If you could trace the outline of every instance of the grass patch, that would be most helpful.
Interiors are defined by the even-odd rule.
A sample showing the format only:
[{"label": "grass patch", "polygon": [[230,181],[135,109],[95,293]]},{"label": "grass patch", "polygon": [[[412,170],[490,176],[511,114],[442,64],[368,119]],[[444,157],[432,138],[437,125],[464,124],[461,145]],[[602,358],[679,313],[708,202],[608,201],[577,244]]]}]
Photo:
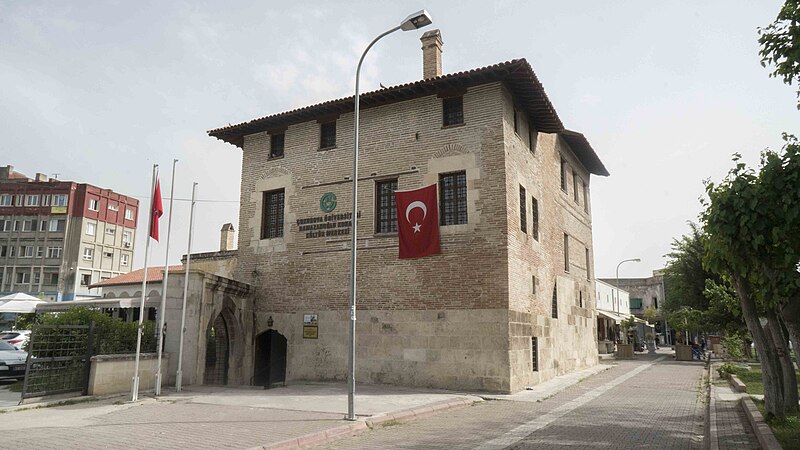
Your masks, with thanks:
[{"label": "grass patch", "polygon": [[[768,423],[778,441],[785,450],[800,449],[800,413],[787,415],[785,420],[773,420]],[[765,415],[764,402],[761,400],[753,400],[763,417]]]},{"label": "grass patch", "polygon": [[380,424],[384,427],[391,427],[401,425],[401,422],[397,420],[393,419]]},{"label": "grass patch", "polygon": [[22,392],[24,382],[22,381],[16,381],[16,382],[8,386],[8,390],[11,392]]}]

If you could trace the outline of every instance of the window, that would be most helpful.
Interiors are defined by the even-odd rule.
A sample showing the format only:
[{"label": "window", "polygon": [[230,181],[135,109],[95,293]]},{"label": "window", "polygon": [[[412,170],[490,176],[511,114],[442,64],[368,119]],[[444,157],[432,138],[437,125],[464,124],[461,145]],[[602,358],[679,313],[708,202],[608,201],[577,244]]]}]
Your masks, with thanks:
[{"label": "window", "polygon": [[33,284],[38,286],[41,280],[41,273],[39,270],[35,270],[33,273]]},{"label": "window", "polygon": [[587,280],[591,280],[591,276],[590,257],[590,253],[588,248],[585,248],[585,253],[586,273],[586,278]]},{"label": "window", "polygon": [[263,197],[263,211],[261,239],[279,238],[283,236],[284,216],[284,189],[274,191],[264,192]]},{"label": "window", "polygon": [[462,124],[464,123],[463,110],[463,97],[461,96],[455,97],[443,98],[442,104],[443,108],[443,126],[449,126]]},{"label": "window", "polygon": [[83,273],[85,274],[81,274],[81,283],[80,281],[81,286],[89,286],[91,283],[91,274],[87,274]]},{"label": "window", "polygon": [[125,208],[125,214],[124,216],[126,220],[133,220],[134,218],[134,214],[132,209]]},{"label": "window", "polygon": [[8,256],[10,257],[14,257],[16,254],[16,246],[9,246],[8,249],[9,253]]},{"label": "window", "polygon": [[464,171],[460,172],[445,174],[440,174],[439,178],[440,208],[440,225],[446,226],[447,225],[466,224],[468,222],[467,211],[467,195],[466,176]]},{"label": "window", "polygon": [[12,206],[12,202],[13,198],[12,195],[7,194],[4,194],[0,195],[0,206]]},{"label": "window", "polygon": [[32,258],[34,254],[34,248],[35,247],[26,245],[24,246],[20,246],[19,252],[19,256],[21,257],[28,258]]},{"label": "window", "polygon": [[68,196],[64,194],[60,194],[56,195],[53,195],[52,202],[52,206],[67,206],[68,200]]},{"label": "window", "polygon": [[30,283],[30,272],[17,272],[16,275],[16,283],[19,284],[26,284]]},{"label": "window", "polygon": [[39,206],[39,202],[40,196],[38,195],[27,195],[26,198],[25,205],[28,206]]},{"label": "window", "polygon": [[86,260],[92,260],[93,258],[94,249],[93,248],[85,247],[83,253],[83,259]]},{"label": "window", "polygon": [[533,276],[532,277],[532,295],[534,295],[535,297],[537,290],[537,280],[535,275]]},{"label": "window", "polygon": [[9,250],[8,252],[9,247],[4,245],[5,246],[0,246],[0,257],[4,257],[9,256]]},{"label": "window", "polygon": [[105,230],[105,234],[110,235],[115,235],[115,228],[114,228],[110,225],[107,224]]},{"label": "window", "polygon": [[570,267],[569,248],[569,238],[568,234],[564,233],[564,270],[565,272],[569,272]]},{"label": "window", "polygon": [[96,229],[97,225],[94,223],[87,223],[86,230],[86,235],[95,236],[96,234]]},{"label": "window", "polygon": [[124,247],[130,247],[131,242],[132,238],[132,232],[130,231],[124,231],[122,235],[122,242]]},{"label": "window", "polygon": [[561,191],[567,192],[566,168],[566,162],[562,157],[560,161],[560,165],[561,169],[560,169]]},{"label": "window", "polygon": [[551,317],[555,319],[559,318],[558,317],[558,307],[557,288],[557,284],[554,286],[552,298],[551,311]]},{"label": "window", "polygon": [[520,185],[520,194],[519,198],[520,202],[520,225],[522,232],[527,234],[527,226],[526,195],[526,191],[524,187]]},{"label": "window", "polygon": [[513,124],[515,133],[519,134],[519,114],[517,108],[513,108]]},{"label": "window", "polygon": [[89,202],[89,210],[94,211],[99,211],[99,200],[95,199],[90,199]]},{"label": "window", "polygon": [[22,227],[21,221],[19,220],[15,220],[13,230],[16,231],[20,231]]},{"label": "window", "polygon": [[397,179],[392,180],[376,181],[376,233],[388,233],[397,232],[397,214],[395,197],[394,193],[397,189],[398,183]]},{"label": "window", "polygon": [[53,232],[60,231],[64,231],[65,227],[65,220],[61,219],[51,219],[49,225],[49,231]]},{"label": "window", "polygon": [[579,307],[582,308],[583,308],[583,291],[579,291]]},{"label": "window", "polygon": [[43,232],[47,231],[47,225],[49,223],[45,220],[43,220],[40,222],[39,231]]},{"label": "window", "polygon": [[[283,157],[284,153],[285,134],[281,133],[282,134],[276,134],[270,135],[270,149],[269,158],[278,158]],[[335,144],[335,135],[334,137],[334,146]],[[334,131],[335,134],[335,128]]]},{"label": "window", "polygon": [[49,246],[47,249],[47,257],[50,258],[60,258],[61,256],[62,251],[62,247],[58,246]]},{"label": "window", "polygon": [[116,204],[109,204],[108,206],[108,210],[115,211],[115,212],[119,210],[119,206]]},{"label": "window", "polygon": [[573,185],[573,193],[574,201],[579,204],[579,196],[578,183],[579,179],[576,172],[573,169],[572,173]]},{"label": "window", "polygon": [[21,194],[17,194],[16,196],[15,194],[15,200],[14,205],[17,206],[23,206],[24,197],[25,196]]},{"label": "window", "polygon": [[41,202],[43,207],[44,206],[50,206],[51,200],[51,196],[49,195],[42,195]]},{"label": "window", "polygon": [[22,231],[28,232],[33,231],[34,231],[34,223],[36,223],[32,220],[23,220],[22,223]]},{"label": "window", "polygon": [[109,251],[104,251],[103,253],[103,257],[106,258],[112,258],[113,256],[113,252]]},{"label": "window", "polygon": [[642,309],[642,303],[643,303],[641,298],[630,298],[630,309]]},{"label": "window", "polygon": [[534,128],[532,123],[530,121],[528,125],[529,129],[529,148],[532,153],[535,153],[536,146],[538,141],[538,131]]},{"label": "window", "polygon": [[36,246],[36,257],[39,258],[43,257],[44,255],[44,247],[42,246]]},{"label": "window", "polygon": [[129,258],[127,254],[122,254],[120,260],[120,264],[124,266],[127,266],[128,264],[128,260]]},{"label": "window", "polygon": [[45,284],[52,285],[56,285],[58,284],[59,274],[57,273],[47,273],[45,279]]},{"label": "window", "polygon": [[653,299],[653,305],[655,309],[658,309],[658,297],[654,296]]},{"label": "window", "polygon": [[539,232],[539,213],[538,202],[536,198],[532,196],[532,235],[534,239],[538,241],[539,235],[538,230]]},{"label": "window", "polygon": [[325,149],[332,148],[336,146],[336,121],[321,123],[320,126],[320,149]]},{"label": "window", "polygon": [[584,211],[588,213],[589,211],[589,197],[588,186],[585,181],[581,180],[582,189],[584,201]]},{"label": "window", "polygon": [[532,366],[532,371],[537,372],[539,364],[538,363],[538,337],[531,337],[531,344]]},{"label": "window", "polygon": [[11,220],[4,220],[2,224],[2,231],[12,231],[13,223],[13,221]]}]

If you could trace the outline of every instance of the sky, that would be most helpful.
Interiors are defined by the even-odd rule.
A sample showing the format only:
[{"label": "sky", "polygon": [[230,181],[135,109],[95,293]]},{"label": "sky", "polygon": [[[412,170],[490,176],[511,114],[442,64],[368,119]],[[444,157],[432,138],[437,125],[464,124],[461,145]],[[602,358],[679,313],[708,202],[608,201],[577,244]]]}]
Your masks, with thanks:
[{"label": "sky", "polygon": [[[732,166],[731,155],[739,152],[747,163],[756,164],[763,148],[781,149],[781,132],[800,133],[794,89],[769,76],[758,55],[757,28],[773,21],[782,2],[678,1],[665,2],[529,1],[292,1],[0,1],[0,165],[10,164],[31,177],[37,172],[112,189],[148,203],[152,164],[159,164],[167,220],[173,159],[177,159],[169,263],[177,263],[186,252],[192,182],[199,183],[193,252],[218,250],[220,226],[229,221],[238,229],[241,149],[206,136],[208,130],[352,94],[355,67],[362,51],[373,38],[419,9],[427,8],[443,37],[443,73],[453,73],[518,58],[528,59],[566,127],[584,133],[612,175],[591,178],[595,270],[597,278],[613,277],[619,261],[639,257],[642,263],[627,263],[620,268],[620,277],[644,277],[665,265],[672,240],[688,232],[687,221],[697,221],[705,179],[719,181]],[[424,30],[388,35],[371,50],[362,69],[362,92],[421,79],[420,37]],[[139,217],[134,268],[143,266],[147,217]],[[164,264],[168,247],[163,240],[151,247],[151,264]]]}]

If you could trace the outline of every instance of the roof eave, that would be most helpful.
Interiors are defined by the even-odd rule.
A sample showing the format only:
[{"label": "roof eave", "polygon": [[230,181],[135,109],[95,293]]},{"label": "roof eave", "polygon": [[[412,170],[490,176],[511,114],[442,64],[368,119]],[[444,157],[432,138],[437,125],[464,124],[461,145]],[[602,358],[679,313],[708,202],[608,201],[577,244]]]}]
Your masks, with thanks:
[{"label": "roof eave", "polygon": [[591,145],[583,134],[572,130],[563,130],[559,135],[564,139],[575,154],[578,159],[591,174],[608,177],[610,174]]}]

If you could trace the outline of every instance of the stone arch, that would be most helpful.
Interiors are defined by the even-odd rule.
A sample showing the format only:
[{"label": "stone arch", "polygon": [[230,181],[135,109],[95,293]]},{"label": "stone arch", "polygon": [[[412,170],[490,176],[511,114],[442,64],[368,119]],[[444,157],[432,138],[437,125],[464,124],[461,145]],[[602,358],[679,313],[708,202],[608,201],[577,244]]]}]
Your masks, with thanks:
[{"label": "stone arch", "polygon": [[222,385],[233,384],[244,384],[246,381],[242,375],[242,356],[245,352],[244,325],[242,321],[241,312],[230,297],[224,296],[220,308],[215,308],[207,325],[205,336],[205,359],[203,379],[204,384]]}]

